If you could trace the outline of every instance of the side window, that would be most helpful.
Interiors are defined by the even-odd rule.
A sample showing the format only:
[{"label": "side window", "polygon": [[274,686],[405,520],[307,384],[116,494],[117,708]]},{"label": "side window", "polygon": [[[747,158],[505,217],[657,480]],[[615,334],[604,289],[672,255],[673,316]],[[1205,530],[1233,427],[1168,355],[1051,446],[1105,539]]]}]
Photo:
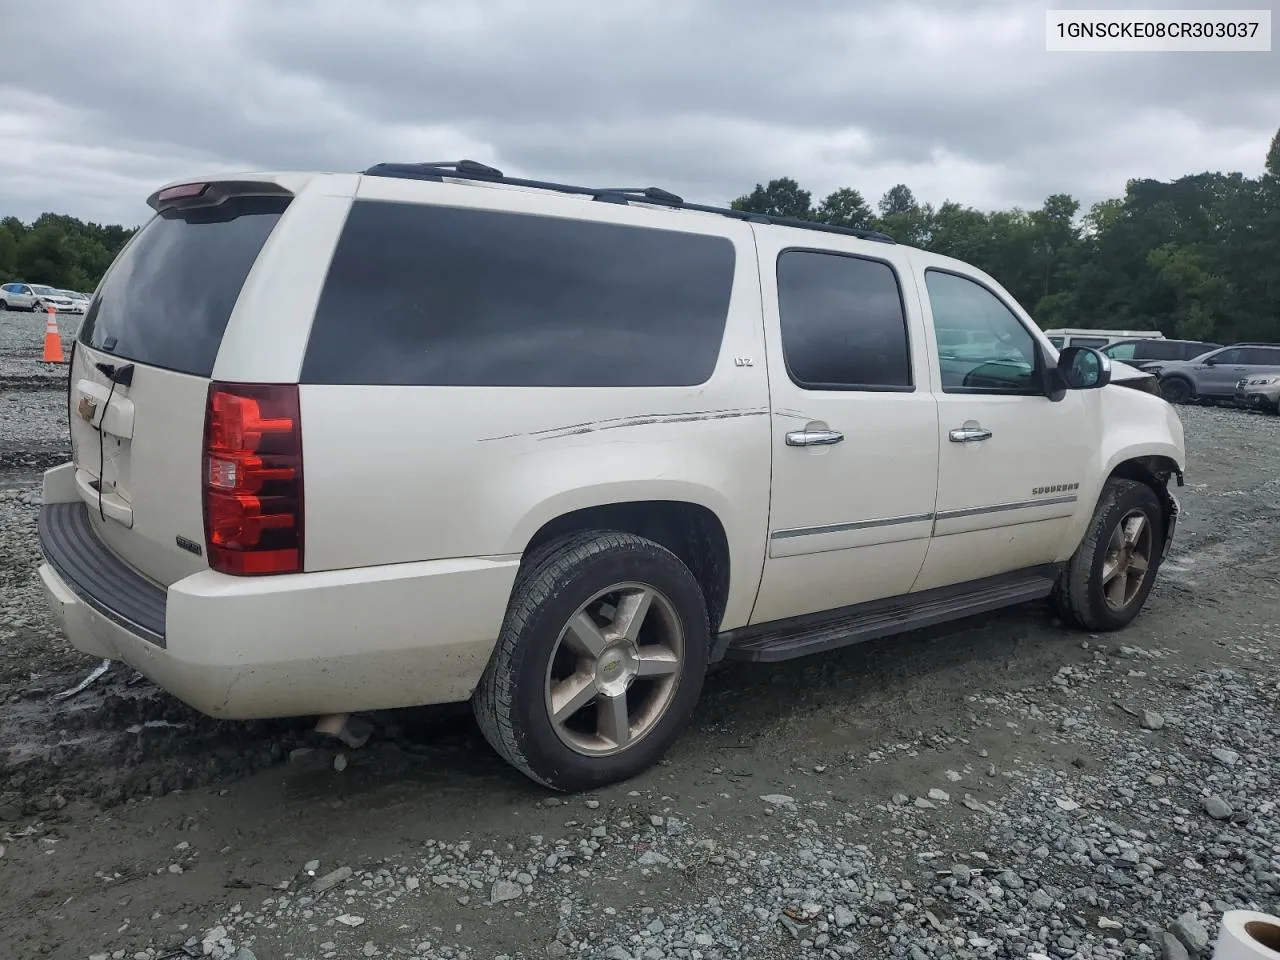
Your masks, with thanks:
[{"label": "side window", "polygon": [[1183,355],[1182,345],[1160,340],[1151,339],[1137,342],[1137,351],[1134,359],[1145,360],[1169,360],[1180,359]]},{"label": "side window", "polygon": [[1268,366],[1280,366],[1280,350],[1265,348],[1248,348],[1243,351],[1244,357],[1241,362],[1247,365]]},{"label": "side window", "polygon": [[572,219],[394,202],[356,201],[337,246],[317,308],[302,370],[302,382],[332,384],[554,387],[606,387],[692,386],[709,380],[718,362],[735,270],[735,248],[727,238],[669,230]]},{"label": "side window", "polygon": [[1102,352],[1111,358],[1123,362],[1135,359],[1148,359],[1140,354],[1140,344],[1133,342],[1127,343],[1118,343],[1106,348]]},{"label": "side window", "polygon": [[[925,273],[926,286],[932,309],[935,334],[939,342],[939,357],[943,392],[1036,394],[1041,393],[1037,375],[1039,355],[1034,338],[1009,308],[987,288],[969,278],[928,268]],[[943,348],[942,341],[955,337],[961,330],[971,337],[971,347],[963,357]]]},{"label": "side window", "polygon": [[1215,364],[1242,364],[1244,361],[1244,350],[1241,348],[1230,348],[1219,351],[1211,356],[1211,358]]},{"label": "side window", "polygon": [[1060,350],[1064,347],[1065,339],[1063,336],[1053,336],[1048,338],[1055,348]]},{"label": "side window", "polygon": [[777,273],[781,336],[785,365],[793,381],[805,389],[910,389],[912,385],[909,344],[899,283],[893,268],[884,262],[846,255],[795,250],[783,252],[778,258]]},{"label": "side window", "polygon": [[1080,337],[1078,336],[1071,339],[1071,346],[1092,348],[1097,349],[1107,346],[1109,342],[1106,338],[1096,337]]}]

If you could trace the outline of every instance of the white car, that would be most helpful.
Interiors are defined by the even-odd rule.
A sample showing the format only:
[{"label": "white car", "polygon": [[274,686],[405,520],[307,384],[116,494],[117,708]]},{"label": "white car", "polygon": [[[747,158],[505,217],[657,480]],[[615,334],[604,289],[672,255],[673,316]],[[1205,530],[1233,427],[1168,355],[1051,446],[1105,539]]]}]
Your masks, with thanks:
[{"label": "white car", "polygon": [[67,306],[58,306],[58,312],[66,312],[74,314],[85,314],[89,305],[90,298],[79,292],[67,290],[55,290],[56,294],[67,301]]},{"label": "white car", "polygon": [[83,305],[77,310],[77,302],[64,291],[60,291],[46,285],[12,282],[0,286],[0,310],[20,309],[32,311],[43,311],[49,306],[54,306],[59,312],[63,311],[84,313]]},{"label": "white car", "polygon": [[[40,577],[69,641],[84,652],[125,661],[198,710],[222,718],[313,716],[333,732],[361,711],[470,700],[488,742],[531,779],[557,790],[580,790],[630,777],[659,759],[691,716],[708,664],[725,659],[777,661],[1046,597],[1084,630],[1120,630],[1142,609],[1174,532],[1185,459],[1181,421],[1147,378],[1084,347],[1057,352],[1010,295],[981,270],[871,234],[691,204],[663,191],[599,190],[520,180],[468,163],[383,165],[358,174],[262,173],[175,183],[149,197],[158,214],[132,238],[106,276],[74,349],[69,396],[73,460],[45,474]],[[992,344],[993,356],[939,356],[938,341]]]}]

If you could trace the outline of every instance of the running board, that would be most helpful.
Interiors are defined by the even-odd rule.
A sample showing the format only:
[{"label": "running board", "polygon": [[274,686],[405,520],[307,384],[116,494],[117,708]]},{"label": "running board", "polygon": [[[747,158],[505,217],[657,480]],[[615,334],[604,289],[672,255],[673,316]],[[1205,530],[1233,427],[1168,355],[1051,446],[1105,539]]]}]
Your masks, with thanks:
[{"label": "running board", "polygon": [[989,578],[851,606],[790,619],[748,626],[719,634],[712,659],[777,662],[952,621],[1044,598],[1052,594],[1060,569],[1050,564]]}]

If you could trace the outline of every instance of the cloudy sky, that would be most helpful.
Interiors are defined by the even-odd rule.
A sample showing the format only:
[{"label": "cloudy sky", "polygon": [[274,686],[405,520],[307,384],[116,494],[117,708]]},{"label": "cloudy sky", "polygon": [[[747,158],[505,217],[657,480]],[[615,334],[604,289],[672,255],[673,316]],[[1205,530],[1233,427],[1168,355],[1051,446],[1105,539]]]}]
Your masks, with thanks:
[{"label": "cloudy sky", "polygon": [[[816,195],[849,184],[873,201],[897,181],[934,203],[948,198],[976,206],[1038,205],[1048,193],[1068,191],[1086,203],[1121,193],[1130,176],[1169,178],[1206,169],[1260,173],[1269,140],[1280,123],[1280,54],[1045,53],[1044,5],[1010,0],[229,0],[2,0],[11,31],[0,58],[0,213],[28,220],[47,210],[130,225],[146,218],[145,196],[168,179],[232,169],[358,169],[383,160],[478,159],[513,173],[599,185],[660,185],[694,199],[722,203],[773,177],[792,175]],[[1159,8],[1267,7],[1274,0],[1160,0]],[[1054,7],[1138,6],[1097,0]]]}]

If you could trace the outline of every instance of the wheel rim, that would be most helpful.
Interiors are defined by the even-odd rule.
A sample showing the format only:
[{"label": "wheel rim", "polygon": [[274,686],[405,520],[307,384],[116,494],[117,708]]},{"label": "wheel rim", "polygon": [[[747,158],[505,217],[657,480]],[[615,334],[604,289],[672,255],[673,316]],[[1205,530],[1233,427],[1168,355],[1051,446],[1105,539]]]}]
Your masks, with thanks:
[{"label": "wheel rim", "polygon": [[1152,526],[1145,512],[1136,508],[1127,514],[1114,529],[1108,545],[1101,576],[1103,593],[1108,607],[1114,611],[1121,611],[1132,603],[1140,590],[1150,566],[1152,555]]},{"label": "wheel rim", "polygon": [[1163,391],[1167,399],[1171,402],[1183,402],[1190,396],[1191,392],[1187,384],[1182,379],[1173,379],[1166,382],[1163,386]]},{"label": "wheel rim", "polygon": [[544,704],[553,729],[560,741],[579,754],[598,757],[615,755],[631,747],[653,730],[673,702],[685,656],[685,635],[672,601],[651,585],[629,581],[608,587],[580,606],[558,636],[546,673]]}]

